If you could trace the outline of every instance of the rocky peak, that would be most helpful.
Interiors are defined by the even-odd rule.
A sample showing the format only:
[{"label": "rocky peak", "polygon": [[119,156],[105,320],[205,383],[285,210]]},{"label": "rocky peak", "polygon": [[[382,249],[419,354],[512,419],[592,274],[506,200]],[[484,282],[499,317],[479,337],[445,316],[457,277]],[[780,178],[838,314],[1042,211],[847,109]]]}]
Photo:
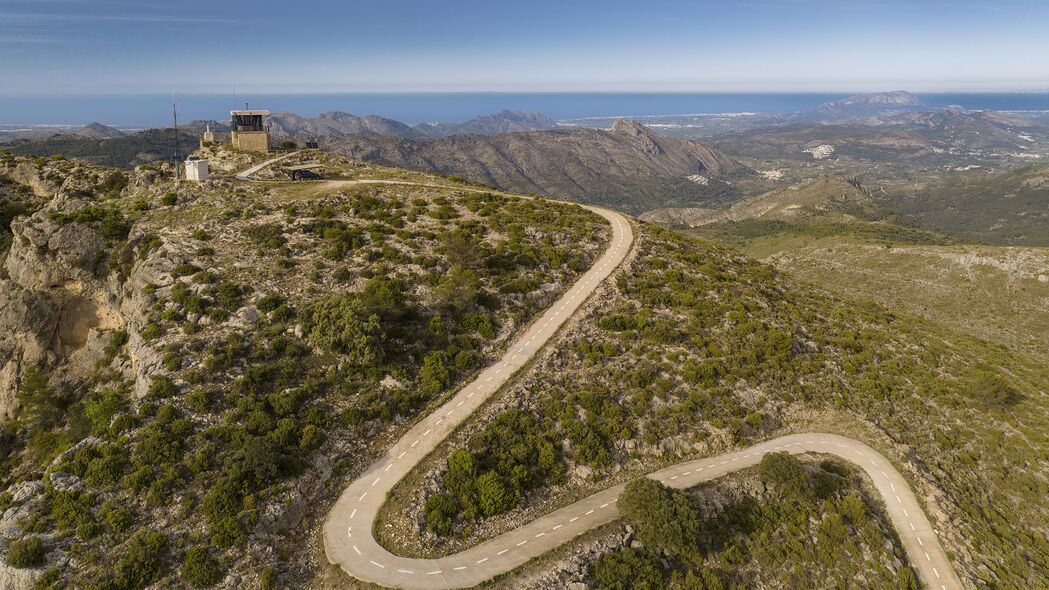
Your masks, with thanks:
[{"label": "rocky peak", "polygon": [[663,150],[659,143],[658,136],[649,129],[637,121],[628,119],[619,119],[614,122],[612,129],[612,133],[633,138],[641,142],[643,151],[646,153],[654,155],[663,153]]},{"label": "rocky peak", "polygon": [[96,139],[105,139],[117,137],[122,137],[126,134],[117,129],[97,122],[92,122],[76,131],[75,134]]}]

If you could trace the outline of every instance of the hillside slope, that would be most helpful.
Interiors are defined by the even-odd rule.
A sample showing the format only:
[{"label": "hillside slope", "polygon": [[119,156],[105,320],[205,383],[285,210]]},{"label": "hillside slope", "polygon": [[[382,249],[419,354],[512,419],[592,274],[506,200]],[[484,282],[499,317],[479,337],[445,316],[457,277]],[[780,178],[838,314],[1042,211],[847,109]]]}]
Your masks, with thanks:
[{"label": "hillside slope", "polygon": [[[867,220],[892,218],[917,223],[920,219],[891,211],[883,196],[876,198],[864,188],[838,177],[830,176],[749,198],[723,210],[667,210],[651,212],[643,217],[668,225],[692,228],[690,233],[716,239],[822,287],[929,319],[961,332],[977,336],[1044,359],[1049,352],[1043,337],[1049,326],[1049,251],[1043,247],[1010,247],[964,243],[964,236],[953,237],[933,231]],[[994,197],[987,199],[1012,205],[1008,198]],[[988,232],[997,220],[985,218]],[[967,221],[974,223],[981,218],[975,215]],[[1004,222],[997,231],[1009,229]],[[952,193],[957,199],[965,193]],[[982,202],[989,209],[994,203]]]},{"label": "hillside slope", "polygon": [[819,178],[802,182],[738,201],[726,208],[719,209],[697,208],[665,208],[646,212],[639,217],[644,220],[676,227],[694,227],[718,223],[728,223],[749,220],[775,220],[834,219],[843,220],[852,217],[874,217],[885,213],[875,202],[869,191],[858,182],[835,175],[828,175]]},{"label": "hillside slope", "polygon": [[[499,533],[524,519],[643,472],[693,456],[713,456],[783,432],[827,429],[865,440],[897,460],[925,498],[939,535],[956,557],[963,578],[1019,587],[1040,587],[1049,579],[1049,542],[1026,522],[1046,522],[1044,453],[1048,450],[1049,372],[1044,363],[937,325],[801,285],[771,268],[717,246],[649,226],[641,226],[639,252],[613,289],[599,297],[558,349],[549,351],[485,411],[477,416],[392,497],[385,523],[376,527],[389,546],[418,551],[419,543],[404,540],[421,533],[428,548],[441,539],[420,525],[450,514],[453,525],[443,552]],[[462,492],[462,465],[473,465],[472,478],[502,478],[520,497],[486,518],[460,498],[460,510],[436,510],[431,497]],[[543,464],[502,452],[520,443],[521,437],[568,442]],[[523,467],[529,478],[513,475]]]},{"label": "hillside slope", "polygon": [[367,161],[424,171],[435,171],[493,185],[508,190],[582,200],[615,207],[632,213],[668,205],[732,200],[736,194],[734,188],[720,179],[746,171],[742,166],[718,151],[693,141],[660,136],[636,122],[620,120],[611,131],[582,129],[487,135],[460,135],[434,140],[410,141],[373,137],[348,138],[333,145],[332,151]]},{"label": "hillside slope", "polygon": [[[100,134],[94,138],[76,134],[65,134],[30,140],[18,140],[4,147],[16,154],[43,157],[59,154],[65,157],[78,159],[88,163],[103,166],[129,168],[143,164],[172,158],[175,152],[175,135],[172,129],[150,129],[126,135]],[[200,138],[196,132],[182,129],[178,135],[181,156],[185,156],[198,146]]]},{"label": "hillside slope", "polygon": [[1049,246],[1049,164],[1040,164],[1001,172],[971,171],[949,175],[938,181],[913,189],[902,189],[893,193],[887,204],[925,226],[944,232],[967,237],[972,240],[1004,245]]},{"label": "hillside slope", "polygon": [[605,248],[610,229],[602,219],[574,205],[496,195],[446,179],[311,153],[340,177],[416,183],[343,185],[235,183],[220,165],[251,157],[211,150],[216,176],[201,185],[174,186],[170,174],[146,166],[128,174],[66,160],[33,161],[5,156],[0,172],[21,182],[52,182],[61,187],[35,214],[16,216],[0,282],[0,550],[0,587],[26,577],[62,587],[122,588],[214,586],[225,588],[302,586],[316,568],[312,534],[343,482],[369,462],[422,411],[500,354],[515,333],[555,299]]}]

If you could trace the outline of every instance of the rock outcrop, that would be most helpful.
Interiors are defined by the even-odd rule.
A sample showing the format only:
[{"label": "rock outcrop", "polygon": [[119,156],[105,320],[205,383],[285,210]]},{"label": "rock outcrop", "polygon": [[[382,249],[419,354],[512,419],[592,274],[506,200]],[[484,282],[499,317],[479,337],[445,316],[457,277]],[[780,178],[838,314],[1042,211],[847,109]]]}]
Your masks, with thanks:
[{"label": "rock outcrop", "polygon": [[13,241],[4,266],[6,278],[0,278],[0,377],[0,421],[10,418],[15,410],[15,393],[19,380],[29,367],[49,367],[58,380],[84,378],[90,374],[114,331],[129,329],[133,333],[145,307],[143,286],[157,275],[150,271],[151,260],[135,261],[127,278],[109,270],[110,258],[134,259],[133,248],[137,238],[133,234],[124,249],[112,250],[115,245],[101,234],[96,224],[66,221],[67,217],[97,204],[86,199],[60,192],[43,208],[32,215],[15,219],[11,225]]}]

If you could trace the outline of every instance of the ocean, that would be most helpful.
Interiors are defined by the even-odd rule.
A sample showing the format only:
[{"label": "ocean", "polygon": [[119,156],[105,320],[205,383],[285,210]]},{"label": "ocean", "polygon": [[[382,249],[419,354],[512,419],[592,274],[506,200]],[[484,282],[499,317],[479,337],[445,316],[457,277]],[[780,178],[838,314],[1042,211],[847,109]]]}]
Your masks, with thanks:
[{"label": "ocean", "polygon": [[[292,112],[304,116],[314,116],[327,111],[343,111],[358,115],[374,114],[411,124],[426,122],[461,122],[476,116],[506,109],[541,112],[555,119],[598,117],[754,112],[791,112],[808,110],[824,102],[843,97],[850,93],[386,93],[362,94],[267,94],[240,96],[209,94],[175,95],[180,121],[228,118],[231,109],[244,107],[246,101],[253,108]],[[127,129],[170,124],[172,95],[115,95],[111,96],[22,97],[0,97],[0,125],[81,125],[94,121]],[[957,105],[970,109],[989,109],[1005,111],[1049,111],[1049,92],[1019,93],[963,93],[917,94],[930,107]]]}]

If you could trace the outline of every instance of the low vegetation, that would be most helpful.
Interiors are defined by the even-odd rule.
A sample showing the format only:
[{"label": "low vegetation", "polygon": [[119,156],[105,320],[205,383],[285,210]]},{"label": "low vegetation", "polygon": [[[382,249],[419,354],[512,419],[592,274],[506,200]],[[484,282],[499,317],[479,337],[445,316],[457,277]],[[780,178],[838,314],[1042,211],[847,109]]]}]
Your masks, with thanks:
[{"label": "low vegetation", "polygon": [[[540,512],[661,464],[737,448],[795,428],[839,431],[851,420],[870,428],[847,431],[882,447],[888,439],[907,449],[906,454],[888,451],[909,466],[919,486],[950,519],[945,540],[966,576],[993,585],[1035,587],[1049,580],[1049,543],[1026,524],[1049,519],[1041,496],[1047,490],[1042,457],[1049,449],[1045,399],[1049,378],[1045,365],[983,341],[869,304],[843,299],[795,283],[768,266],[742,257],[722,247],[649,226],[642,227],[638,256],[628,271],[618,275],[617,290],[595,306],[555,353],[535,366],[479,421],[465,427],[466,433],[488,433],[504,407],[524,408],[542,431],[565,441],[560,455],[566,475],[564,485],[551,478],[527,492],[519,506]],[[499,516],[466,515],[448,547],[460,547],[512,526],[517,508]],[[453,440],[452,448],[470,449],[466,434]],[[408,543],[403,550],[419,551],[419,543]],[[447,473],[440,463],[428,467]],[[382,541],[400,547],[391,537]]]},{"label": "low vegetation", "polygon": [[698,227],[693,233],[722,241],[811,283],[861,299],[875,301],[891,309],[906,312],[1043,359],[1049,354],[1043,338],[1049,327],[1049,311],[1044,304],[1049,296],[1049,252],[1047,248],[966,244],[922,230],[872,223],[797,222],[752,220],[745,222]]},{"label": "low vegetation", "polygon": [[732,476],[730,481],[705,484],[693,490],[674,490],[652,480],[640,479],[630,482],[618,502],[625,521],[636,529],[637,541],[601,556],[590,568],[590,581],[601,590],[631,590],[672,588],[676,590],[718,590],[747,587],[807,588],[811,589],[853,587],[915,590],[921,586],[878,503],[851,468],[835,461],[805,462],[786,454],[768,454],[756,468]]}]

